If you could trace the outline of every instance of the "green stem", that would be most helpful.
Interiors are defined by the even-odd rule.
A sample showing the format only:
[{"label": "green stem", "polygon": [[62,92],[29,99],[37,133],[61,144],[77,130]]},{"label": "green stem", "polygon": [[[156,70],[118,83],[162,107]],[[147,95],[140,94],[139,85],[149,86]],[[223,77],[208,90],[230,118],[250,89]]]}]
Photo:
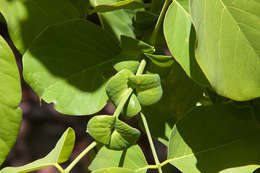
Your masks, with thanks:
[{"label": "green stem", "polygon": [[75,160],[74,159],[72,163],[71,161],[71,163],[64,171],[64,173],[69,173],[74,166],[82,159],[85,155],[97,145],[97,144],[95,141],[91,143],[84,151],[79,154]]},{"label": "green stem", "polygon": [[158,167],[158,169],[159,173],[162,173],[162,171],[159,159],[158,158],[154,145],[150,131],[148,125],[145,115],[141,112],[140,113],[144,126],[148,139],[152,152],[155,162]]},{"label": "green stem", "polygon": [[133,90],[132,88],[128,88],[128,89],[125,96],[121,99],[119,104],[116,109],[113,115],[114,117],[118,118],[121,112],[124,107],[124,106],[131,94],[132,94]]},{"label": "green stem", "polygon": [[55,163],[55,167],[61,172],[59,173],[65,173],[63,168],[57,163],[56,165]]},{"label": "green stem", "polygon": [[[113,115],[114,117],[118,118],[123,109],[125,104],[131,95],[133,91],[133,89],[132,88],[128,88],[128,89],[125,95],[121,100],[115,111]],[[146,61],[144,60],[142,60],[140,64],[136,73],[136,75],[138,75],[142,74],[146,65]]]},{"label": "green stem", "polygon": [[154,46],[156,43],[157,36],[161,25],[163,21],[165,14],[169,5],[170,5],[171,1],[172,0],[165,0],[163,7],[161,11],[158,19],[154,29],[150,40],[150,44]]}]

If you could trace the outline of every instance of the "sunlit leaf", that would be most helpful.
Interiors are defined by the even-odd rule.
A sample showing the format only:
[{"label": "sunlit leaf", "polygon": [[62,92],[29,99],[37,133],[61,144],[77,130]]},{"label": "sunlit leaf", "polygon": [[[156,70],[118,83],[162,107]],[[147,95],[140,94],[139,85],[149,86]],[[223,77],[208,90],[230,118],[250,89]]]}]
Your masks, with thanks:
[{"label": "sunlit leaf", "polygon": [[[123,151],[118,151],[107,149],[106,147],[102,147],[97,154],[94,159],[91,163],[89,167],[89,169],[93,171],[94,170],[104,168],[114,167],[121,166],[129,169],[136,170],[143,167],[147,166],[146,158],[145,157],[141,149],[138,145],[135,145]],[[139,173],[146,173],[147,169],[143,169],[143,170],[136,172]]]},{"label": "sunlit leaf", "polygon": [[23,166],[17,167],[7,167],[1,170],[0,173],[23,173],[28,172],[39,169],[45,167],[53,166],[55,167],[60,163],[62,163],[68,160],[74,147],[75,137],[75,133],[73,129],[72,128],[68,128],[63,134],[62,136],[57,143],[54,149],[47,155],[43,158],[37,160],[31,163],[27,164]]},{"label": "sunlit leaf", "polygon": [[194,22],[196,30],[198,42],[196,52],[196,58],[202,70],[217,93],[223,96],[240,101],[249,100],[260,96],[260,47],[260,4],[258,0],[238,0],[234,1],[224,0],[213,1],[203,0],[198,1],[191,1],[191,6],[192,18]]},{"label": "sunlit leaf", "polygon": [[0,166],[4,162],[5,158],[12,148],[15,142],[19,131],[22,118],[21,111],[18,107],[20,103],[21,99],[21,93],[20,78],[18,68],[16,64],[15,58],[10,48],[1,35],[0,38]]}]

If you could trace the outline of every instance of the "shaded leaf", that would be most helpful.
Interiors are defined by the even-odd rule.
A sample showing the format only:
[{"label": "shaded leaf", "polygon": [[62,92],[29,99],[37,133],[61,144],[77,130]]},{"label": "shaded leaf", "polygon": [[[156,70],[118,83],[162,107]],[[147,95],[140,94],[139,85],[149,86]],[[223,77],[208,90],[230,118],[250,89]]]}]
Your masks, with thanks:
[{"label": "shaded leaf", "polygon": [[109,149],[118,150],[122,150],[127,148],[135,144],[138,139],[140,135],[140,134],[139,130],[132,127],[131,127],[122,121],[112,116],[106,115],[99,115],[101,116],[96,116],[91,119],[88,123],[87,128],[87,133],[89,133],[96,141],[106,145]]},{"label": "shaded leaf", "polygon": [[74,147],[75,139],[75,133],[73,129],[72,128],[68,128],[63,134],[62,136],[57,143],[54,149],[47,155],[43,158],[37,160],[31,163],[27,164],[23,166],[17,167],[7,167],[1,170],[0,173],[21,173],[28,172],[39,169],[44,167],[55,166],[53,167],[57,166],[57,164],[67,161],[71,154]]},{"label": "shaded leaf", "polygon": [[141,2],[138,0],[125,0],[123,1],[116,1],[109,3],[105,2],[105,3],[103,2],[102,4],[102,2],[96,6],[95,7],[95,11],[98,12],[105,12],[117,10],[122,9],[133,9],[146,8],[150,7],[150,4]]},{"label": "shaded leaf", "polygon": [[205,106],[197,107],[190,112],[181,119],[177,123],[174,127],[170,137],[168,159],[171,159],[171,163],[183,172],[191,172],[195,173],[214,172],[228,173],[233,172],[253,172],[259,165],[260,127],[256,120],[250,107],[239,107],[231,103],[227,104],[218,104],[210,106]]},{"label": "shaded leaf", "polygon": [[[118,151],[107,149],[106,147],[102,147],[99,151],[94,159],[91,163],[89,167],[89,169],[93,171],[94,170],[104,168],[114,167],[121,166],[129,169],[136,170],[140,168],[144,167],[148,165],[146,161],[146,159],[141,149],[138,145],[134,145],[123,151]],[[146,169],[143,170],[136,173],[146,173]]]},{"label": "shaded leaf", "polygon": [[[101,22],[102,27],[106,30],[112,33],[119,42],[120,40],[121,35],[127,35],[127,36],[135,38],[135,35],[133,31],[132,24],[132,18],[130,14],[126,11],[124,9],[120,9],[120,10],[113,11],[101,13],[98,13],[99,18]],[[95,7],[101,4],[112,4],[117,2],[120,0],[92,0],[91,3],[92,6]]]},{"label": "shaded leaf", "polygon": [[173,58],[172,56],[160,55],[151,54],[145,53],[145,56],[151,60],[152,62],[158,66],[163,67],[168,67],[173,66],[171,65],[175,62],[171,59]]},{"label": "shaded leaf", "polygon": [[20,103],[21,99],[21,91],[20,78],[18,68],[16,63],[15,58],[10,48],[1,35],[0,38],[0,165],[3,163],[6,157],[12,148],[15,142],[19,131],[22,118],[22,111],[18,107]]},{"label": "shaded leaf", "polygon": [[[195,32],[192,26],[192,20],[190,14],[177,2],[179,1],[174,1],[168,8],[164,22],[164,33],[167,44],[170,51],[173,56],[176,60],[182,67],[188,76],[190,77],[200,84],[204,86],[208,86],[208,83],[196,61],[194,53],[195,49],[195,41],[196,39]],[[182,0],[181,2],[186,2],[184,1]]]},{"label": "shaded leaf", "polygon": [[79,14],[77,10],[73,7],[69,0],[54,0],[56,1],[48,0],[2,0],[1,2],[0,11],[5,18],[8,25],[8,30],[11,38],[18,50],[23,54],[28,47],[31,43],[38,35],[41,32],[48,26],[56,23],[65,21],[71,19],[79,18]]},{"label": "shaded leaf", "polygon": [[87,12],[87,8],[91,7],[89,0],[70,0],[71,2],[78,11],[80,15],[81,18],[86,18]]},{"label": "shaded leaf", "polygon": [[260,6],[259,1],[252,0],[248,1],[242,0],[230,1],[226,0],[212,1],[202,0],[200,1],[191,1],[191,10],[193,19],[197,34],[198,43],[196,51],[196,58],[202,70],[217,93],[223,96],[239,101],[249,100],[260,96],[260,89],[259,85],[260,81],[260,62],[259,58],[260,52],[260,19]]},{"label": "shaded leaf", "polygon": [[26,81],[40,97],[49,103],[54,103],[55,109],[63,114],[80,115],[92,114],[101,110],[107,102],[107,98],[105,88],[107,78],[111,73],[112,65],[121,60],[115,57],[120,53],[120,47],[109,34],[96,25],[84,20],[74,20],[52,26],[45,30],[34,42],[24,56],[23,60],[24,70],[23,75]]},{"label": "shaded leaf", "polygon": [[[164,68],[158,67],[160,72],[163,68],[165,71],[163,76],[159,73],[161,77],[161,82],[163,93],[161,100],[157,103],[152,106],[148,107],[143,107],[142,112],[148,117],[147,119],[151,133],[154,137],[166,145],[168,145],[168,141],[170,133],[175,121],[182,117],[186,112],[196,105],[197,102],[201,99],[202,95],[202,89],[193,81],[188,77],[180,66],[175,62],[174,62],[170,68]],[[153,71],[151,72],[157,73],[156,69],[151,69],[151,66],[149,70]]]}]

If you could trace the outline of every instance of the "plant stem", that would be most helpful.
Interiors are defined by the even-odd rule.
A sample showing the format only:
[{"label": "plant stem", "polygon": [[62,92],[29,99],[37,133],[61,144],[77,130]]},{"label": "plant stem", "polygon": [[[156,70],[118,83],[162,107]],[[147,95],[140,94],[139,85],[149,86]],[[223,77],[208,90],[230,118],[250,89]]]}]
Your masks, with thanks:
[{"label": "plant stem", "polygon": [[133,90],[132,88],[128,88],[128,89],[125,96],[121,99],[119,104],[116,109],[113,115],[114,117],[118,118],[121,112],[124,107],[124,106],[131,94],[132,94]]},{"label": "plant stem", "polygon": [[162,171],[159,159],[158,158],[154,145],[150,131],[148,125],[145,115],[141,112],[140,113],[144,126],[148,139],[152,152],[155,162],[158,167],[158,169],[159,173],[162,173]]},{"label": "plant stem", "polygon": [[163,21],[165,14],[169,5],[170,5],[171,1],[172,0],[165,0],[164,4],[159,16],[156,24],[154,29],[150,40],[150,44],[154,46],[156,43],[157,36],[161,25]]},{"label": "plant stem", "polygon": [[91,143],[84,151],[79,154],[75,160],[74,159],[72,163],[71,161],[71,163],[64,171],[64,173],[69,173],[74,166],[82,159],[85,155],[97,145],[97,144],[95,141]]},{"label": "plant stem", "polygon": [[55,167],[61,172],[59,173],[64,173],[64,169],[57,163],[56,165],[55,163]]},{"label": "plant stem", "polygon": [[[113,115],[114,117],[118,118],[121,112],[124,107],[125,104],[131,95],[133,91],[133,89],[132,88],[128,88],[128,89],[125,95],[121,100],[115,111]],[[140,64],[136,73],[136,75],[138,75],[142,74],[146,65],[146,61],[143,59]]]}]

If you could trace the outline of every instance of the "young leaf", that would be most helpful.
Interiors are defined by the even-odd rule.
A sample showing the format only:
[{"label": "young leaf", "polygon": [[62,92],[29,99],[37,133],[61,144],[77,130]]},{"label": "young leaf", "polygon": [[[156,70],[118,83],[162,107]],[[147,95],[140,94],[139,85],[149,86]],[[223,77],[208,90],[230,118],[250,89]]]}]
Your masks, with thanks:
[{"label": "young leaf", "polygon": [[[204,86],[208,86],[208,83],[196,61],[194,52],[195,48],[195,41],[196,39],[195,32],[192,26],[192,20],[190,14],[181,6],[177,0],[175,0],[169,7],[166,14],[164,22],[164,33],[167,44],[171,53],[176,60],[182,67],[188,76],[200,84]],[[187,0],[182,1],[180,2],[186,2]]]},{"label": "young leaf", "polygon": [[163,92],[161,87],[160,76],[157,74],[145,74],[143,75],[129,76],[129,83],[135,90],[137,97],[137,98],[141,105],[142,105],[146,106],[151,105],[157,102],[161,99],[162,95]]},{"label": "young leaf", "polygon": [[127,148],[135,144],[138,139],[140,135],[140,134],[139,130],[131,127],[122,121],[118,119],[115,117],[107,115],[99,115],[101,116],[96,116],[91,119],[88,123],[87,128],[87,133],[89,133],[96,141],[106,145],[109,149],[118,150],[122,150]]},{"label": "young leaf", "polygon": [[135,173],[135,172],[129,169],[121,168],[117,167],[119,168],[113,167],[115,168],[107,168],[94,171],[91,173]]},{"label": "young leaf", "polygon": [[0,94],[0,165],[3,163],[8,153],[9,153],[15,142],[19,131],[22,118],[21,111],[18,107],[20,103],[21,99],[21,91],[19,71],[18,70],[14,55],[13,55],[12,51],[4,39],[0,35]]},{"label": "young leaf", "polygon": [[[107,85],[106,90],[108,96],[113,103],[117,106],[118,106],[122,98],[127,94],[129,86],[128,85],[129,77],[134,75],[131,71],[124,69],[119,72],[114,76],[110,79]],[[123,114],[125,118],[130,118],[136,115],[141,111],[141,107],[138,100],[137,99],[135,94],[133,93],[129,99],[129,100],[123,110]]]},{"label": "young leaf", "polygon": [[[99,151],[94,159],[91,163],[89,167],[89,169],[93,171],[99,169],[113,167],[121,166],[132,170],[138,170],[136,169],[142,168],[148,165],[146,161],[146,159],[141,149],[138,145],[134,145],[123,151],[119,151],[111,150],[105,147],[102,147]],[[143,169],[142,171],[136,172],[139,173],[146,173],[147,169]]]},{"label": "young leaf", "polygon": [[105,12],[117,10],[122,9],[133,9],[131,10],[142,8],[146,8],[150,7],[150,4],[141,2],[138,0],[123,0],[125,1],[112,2],[107,4],[107,2],[105,3],[103,2],[94,7],[96,12]]},{"label": "young leaf", "polygon": [[140,63],[138,62],[140,61],[134,61],[128,60],[130,61],[122,61],[118,63],[113,66],[115,70],[119,72],[120,71],[124,69],[126,69],[130,71],[135,74],[137,71]]},{"label": "young leaf", "polygon": [[150,59],[153,63],[154,64],[160,67],[168,67],[172,66],[173,62],[174,64],[173,58],[172,56],[158,55],[153,54],[145,53],[145,56]]},{"label": "young leaf", "polygon": [[256,120],[250,107],[239,107],[231,103],[227,104],[220,104],[209,106],[205,106],[197,107],[190,112],[181,119],[177,123],[174,127],[170,137],[168,158],[173,165],[183,172],[201,173],[210,172],[219,172],[223,173],[238,172],[251,172],[260,166],[259,150],[260,142],[260,127]]},{"label": "young leaf", "polygon": [[24,70],[23,75],[26,81],[40,97],[49,103],[54,103],[55,109],[61,113],[75,115],[86,115],[95,113],[101,110],[107,102],[107,98],[105,88],[107,76],[110,72],[112,76],[111,66],[121,59],[115,57],[120,53],[120,46],[113,40],[112,36],[93,23],[83,20],[72,20],[61,24],[54,25],[45,30],[34,42],[24,56],[23,60]]},{"label": "young leaf", "polygon": [[23,54],[28,47],[31,43],[38,35],[41,32],[48,26],[56,23],[65,21],[71,19],[79,18],[79,14],[77,10],[73,7],[69,0],[21,0],[1,0],[0,12],[2,13],[6,20],[8,26],[8,30],[11,38],[18,50]]},{"label": "young leaf", "polygon": [[75,137],[75,133],[73,129],[72,128],[68,128],[63,134],[62,136],[57,143],[54,149],[47,155],[43,158],[35,161],[26,165],[18,167],[7,167],[1,170],[0,173],[23,173],[32,171],[45,167],[52,166],[56,167],[59,163],[62,163],[68,160],[74,147]]},{"label": "young leaf", "polygon": [[252,1],[239,0],[233,1],[221,0],[215,1],[202,0],[198,1],[191,1],[191,10],[193,19],[197,34],[198,43],[196,51],[197,54],[196,58],[202,70],[217,93],[223,96],[239,101],[249,100],[260,96],[260,89],[259,85],[260,77],[260,62],[259,58],[260,54],[260,36],[259,32],[260,28],[260,8],[259,1],[252,0]]}]

